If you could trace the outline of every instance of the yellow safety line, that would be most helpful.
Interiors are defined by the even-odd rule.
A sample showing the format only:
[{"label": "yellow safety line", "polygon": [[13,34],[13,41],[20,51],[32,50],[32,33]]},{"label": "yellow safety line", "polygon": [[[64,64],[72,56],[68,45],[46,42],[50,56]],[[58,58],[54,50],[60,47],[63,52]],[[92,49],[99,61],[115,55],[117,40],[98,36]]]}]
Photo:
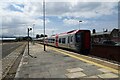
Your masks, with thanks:
[{"label": "yellow safety line", "polygon": [[[51,49],[52,49],[58,52],[69,56],[78,59],[78,60],[81,60],[88,63],[93,64],[95,65],[103,68],[105,68],[113,72],[113,73],[117,73],[118,74],[118,70],[76,56],[74,55],[68,54],[68,53],[52,48]],[[50,47],[49,47],[50,48]]]}]

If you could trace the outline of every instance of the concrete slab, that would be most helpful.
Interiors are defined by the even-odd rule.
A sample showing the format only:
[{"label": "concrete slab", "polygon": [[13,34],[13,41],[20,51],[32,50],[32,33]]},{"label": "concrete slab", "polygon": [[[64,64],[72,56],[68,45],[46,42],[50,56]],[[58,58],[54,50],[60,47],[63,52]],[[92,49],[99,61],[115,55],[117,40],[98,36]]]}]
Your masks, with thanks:
[{"label": "concrete slab", "polygon": [[77,73],[72,73],[64,74],[69,78],[80,78],[86,76],[84,73],[80,72],[75,72]]},{"label": "concrete slab", "polygon": [[28,64],[28,62],[24,62],[21,64],[25,65],[23,64]]},{"label": "concrete slab", "polygon": [[48,72],[42,72],[41,71],[40,76],[44,76],[44,78],[50,78],[50,73]]},{"label": "concrete slab", "polygon": [[105,73],[111,72],[111,71],[103,68],[99,68],[101,69],[97,69]]},{"label": "concrete slab", "polygon": [[68,77],[64,76],[66,75],[51,75],[51,78],[56,78],[61,80],[63,77],[63,79]]},{"label": "concrete slab", "polygon": [[101,78],[118,78],[118,75],[111,73],[107,73],[99,75],[97,75]]},{"label": "concrete slab", "polygon": [[86,70],[84,69],[83,73],[87,75],[88,76],[92,76],[102,74],[102,72],[96,69],[91,69],[87,70],[89,69]]},{"label": "concrete slab", "polygon": [[30,78],[44,78],[44,76],[37,73],[37,75],[35,72],[34,74],[30,74],[29,77]]},{"label": "concrete slab", "polygon": [[84,77],[87,78],[100,78],[97,76],[90,76],[88,77]]},{"label": "concrete slab", "polygon": [[69,72],[76,72],[83,71],[83,69],[78,67],[77,68],[65,69]]},{"label": "concrete slab", "polygon": [[88,65],[88,63],[84,63],[80,65],[79,65],[82,69],[87,70],[96,70],[100,68],[100,67],[92,65]]}]

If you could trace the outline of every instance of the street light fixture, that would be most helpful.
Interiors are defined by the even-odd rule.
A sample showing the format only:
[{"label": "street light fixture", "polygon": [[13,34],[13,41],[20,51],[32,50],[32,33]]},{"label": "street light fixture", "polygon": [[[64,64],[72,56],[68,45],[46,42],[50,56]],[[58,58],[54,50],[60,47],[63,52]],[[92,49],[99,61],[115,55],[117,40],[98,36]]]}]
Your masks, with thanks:
[{"label": "street light fixture", "polygon": [[[83,22],[81,21],[80,19],[79,23]],[[79,30],[80,28],[80,23],[79,25]]]}]

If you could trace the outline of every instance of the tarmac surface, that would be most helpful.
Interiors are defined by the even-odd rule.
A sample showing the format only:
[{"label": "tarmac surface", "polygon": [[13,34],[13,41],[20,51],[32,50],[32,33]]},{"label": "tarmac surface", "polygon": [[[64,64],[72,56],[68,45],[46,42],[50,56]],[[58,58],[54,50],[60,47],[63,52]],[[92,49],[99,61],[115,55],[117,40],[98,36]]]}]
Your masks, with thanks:
[{"label": "tarmac surface", "polygon": [[[16,45],[14,44],[18,44],[16,49],[16,47],[15,46],[15,50],[14,50],[9,54],[5,57],[0,60],[0,66],[1,64],[0,68],[1,66],[0,71],[2,75],[2,78],[0,75],[0,79],[1,77],[2,79],[6,77],[7,74],[9,74],[9,72],[11,69],[13,65],[13,63],[14,65],[16,61],[18,61],[19,56],[22,55],[22,54],[24,51],[26,43],[6,43],[6,45],[11,44]],[[5,50],[7,51],[11,49],[9,48],[7,49]],[[21,45],[19,48],[18,45]],[[13,71],[16,69],[12,69]],[[12,74],[16,74],[14,73],[16,72],[12,73]],[[14,67],[17,66],[16,64]],[[23,44],[23,45],[22,46],[22,44]],[[9,45],[9,47],[10,47],[10,46]],[[9,53],[9,52],[8,51],[8,53]],[[19,65],[19,64],[18,63],[18,65]]]},{"label": "tarmac surface", "polygon": [[[94,64],[87,63],[83,61],[77,59],[61,53],[56,52],[54,49],[47,47],[46,46],[46,51],[43,51],[43,45],[39,44],[35,44],[35,45],[30,44],[30,55],[34,56],[32,57],[28,55],[27,50],[27,46],[26,48],[17,71],[15,78],[18,79],[24,78],[28,79],[32,78],[30,79],[48,78],[81,78],[85,79],[89,78],[93,80],[92,78],[99,80],[103,80],[110,79],[118,80],[119,77],[117,73],[113,73],[113,72],[105,68],[93,65]],[[32,58],[34,57],[38,57],[36,58]]]},{"label": "tarmac surface", "polygon": [[24,43],[16,42],[12,42],[14,43],[3,43],[2,48],[2,58],[4,58],[16,49]]}]

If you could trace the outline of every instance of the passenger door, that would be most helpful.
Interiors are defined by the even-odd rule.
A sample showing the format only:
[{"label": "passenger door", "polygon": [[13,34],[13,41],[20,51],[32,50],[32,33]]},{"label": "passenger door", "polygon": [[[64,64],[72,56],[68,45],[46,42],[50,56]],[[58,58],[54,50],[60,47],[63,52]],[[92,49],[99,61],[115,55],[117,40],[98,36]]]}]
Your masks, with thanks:
[{"label": "passenger door", "polygon": [[67,40],[68,44],[68,48],[70,48],[70,36],[68,36],[68,42]]},{"label": "passenger door", "polygon": [[73,41],[74,43],[73,39],[73,35],[70,35],[69,38],[69,47],[72,48],[73,48]]}]

